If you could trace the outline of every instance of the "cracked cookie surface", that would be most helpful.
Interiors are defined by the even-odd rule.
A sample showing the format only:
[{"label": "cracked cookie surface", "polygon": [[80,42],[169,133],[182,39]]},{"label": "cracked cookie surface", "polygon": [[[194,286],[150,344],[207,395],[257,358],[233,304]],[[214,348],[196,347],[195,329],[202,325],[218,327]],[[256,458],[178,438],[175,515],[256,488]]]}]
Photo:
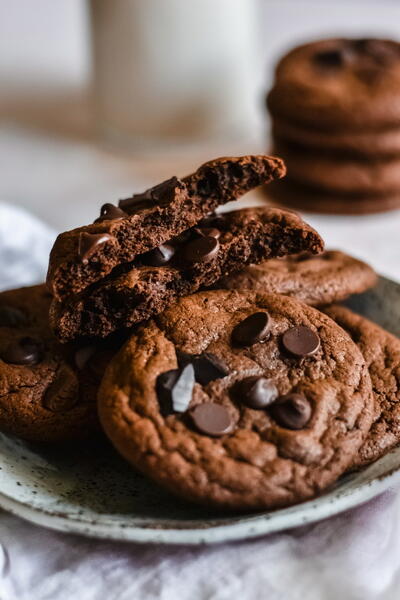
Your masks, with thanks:
[{"label": "cracked cookie surface", "polygon": [[[228,508],[256,510],[286,506],[315,496],[334,481],[350,464],[366,436],[373,418],[373,402],[370,378],[361,353],[345,332],[324,314],[291,298],[269,294],[218,290],[200,293],[185,298],[138,330],[110,363],[99,391],[99,416],[106,433],[122,455],[144,473],[173,492],[195,502]],[[165,393],[172,390],[172,404],[165,410]]]},{"label": "cracked cookie surface", "polygon": [[282,294],[294,297],[310,305],[325,305],[345,299],[352,294],[361,293],[376,284],[377,277],[373,269],[364,262],[337,250],[329,250],[317,256],[300,255],[281,259],[272,259],[256,265],[252,265],[239,272],[224,278],[217,283],[215,287],[233,289],[246,289],[261,292]]},{"label": "cracked cookie surface", "polygon": [[369,433],[352,466],[359,467],[366,465],[378,459],[394,447],[400,442],[400,340],[376,324],[344,307],[340,306],[333,306],[326,309],[326,313],[348,332],[350,336],[360,349],[366,362],[370,374],[375,401],[375,417]]},{"label": "cracked cookie surface", "polygon": [[58,442],[87,437],[99,430],[96,407],[97,390],[101,376],[116,348],[113,342],[100,348],[92,345],[80,346],[61,346],[54,337],[48,323],[48,314],[51,298],[44,284],[0,293],[0,430],[30,441],[43,442]]}]

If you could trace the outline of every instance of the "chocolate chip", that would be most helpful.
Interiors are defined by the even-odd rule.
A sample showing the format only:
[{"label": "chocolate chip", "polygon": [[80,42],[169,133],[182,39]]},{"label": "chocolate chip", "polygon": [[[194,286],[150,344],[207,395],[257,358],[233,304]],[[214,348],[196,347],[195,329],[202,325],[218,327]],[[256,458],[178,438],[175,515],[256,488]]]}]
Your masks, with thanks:
[{"label": "chocolate chip", "polygon": [[56,377],[47,389],[43,401],[43,406],[52,412],[63,412],[69,410],[77,404],[79,395],[79,385],[76,378],[68,367],[61,367],[57,373]]},{"label": "chocolate chip", "polygon": [[131,213],[156,206],[166,206],[172,202],[176,194],[176,189],[183,189],[184,184],[175,176],[147,190],[141,194],[135,194],[133,197],[119,201],[119,207],[125,210],[126,209]]},{"label": "chocolate chip", "polygon": [[76,367],[80,370],[82,370],[91,357],[95,354],[96,350],[96,346],[90,345],[92,346],[85,346],[81,348],[76,351],[74,359]]},{"label": "chocolate chip", "polygon": [[163,206],[170,204],[173,200],[175,196],[176,189],[179,188],[183,189],[184,185],[175,175],[169,179],[159,184],[152,188],[151,194],[152,198],[156,201],[158,205]]},{"label": "chocolate chip", "polygon": [[218,229],[214,227],[196,227],[194,231],[199,235],[203,237],[212,237],[216,239],[219,239],[221,235],[221,231]]},{"label": "chocolate chip", "polygon": [[81,232],[79,236],[78,247],[78,254],[83,264],[87,264],[89,259],[96,251],[98,247],[104,244],[113,239],[111,235],[106,233],[102,234],[92,234],[85,232]]},{"label": "chocolate chip", "polygon": [[187,242],[191,239],[193,235],[193,229],[189,229],[184,231],[172,239],[169,243],[175,246],[178,246]]},{"label": "chocolate chip", "polygon": [[306,326],[301,326],[297,327],[293,327],[285,332],[282,337],[282,343],[285,350],[294,356],[301,357],[311,356],[317,352],[320,346],[320,340],[319,336]]},{"label": "chocolate chip", "polygon": [[20,365],[33,365],[39,363],[42,359],[43,355],[41,342],[30,337],[24,337],[9,344],[2,353],[1,357],[6,363]]},{"label": "chocolate chip", "polygon": [[18,327],[22,325],[26,324],[26,318],[23,312],[17,308],[10,306],[6,305],[0,307],[0,327]]},{"label": "chocolate chip", "polygon": [[279,425],[288,429],[297,430],[304,428],[306,426],[310,419],[312,411],[310,403],[304,396],[296,393],[289,393],[277,399],[275,403],[270,406],[269,410],[270,414]]},{"label": "chocolate chip", "polygon": [[131,214],[146,209],[156,206],[157,204],[156,200],[152,196],[151,189],[141,194],[136,194],[129,198],[120,200],[118,204],[121,209],[126,210]]},{"label": "chocolate chip", "polygon": [[321,66],[325,67],[334,68],[341,67],[344,63],[344,55],[340,48],[336,49],[323,50],[315,53],[313,58],[316,63]]},{"label": "chocolate chip", "polygon": [[120,208],[110,203],[106,203],[101,207],[100,216],[93,223],[100,223],[107,220],[120,220],[128,217],[128,214]]},{"label": "chocolate chip", "polygon": [[226,223],[226,219],[223,214],[211,213],[202,219],[198,222],[197,227],[202,228],[211,228],[215,227],[219,229],[224,228],[224,224]]},{"label": "chocolate chip", "polygon": [[181,367],[191,363],[194,367],[195,379],[200,385],[204,386],[214,380],[226,377],[229,373],[229,370],[222,360],[213,354],[206,352],[202,354],[190,354],[178,351],[177,354],[179,364]]},{"label": "chocolate chip", "polygon": [[201,237],[190,242],[184,247],[182,255],[185,262],[190,264],[195,263],[212,261],[218,254],[219,248],[220,246],[218,240],[213,237],[205,236],[206,237]]},{"label": "chocolate chip", "polygon": [[162,414],[166,415],[175,412],[185,412],[188,408],[191,402],[194,384],[195,382],[194,369],[191,364],[187,364],[183,369],[174,369],[160,374],[157,379],[156,387],[161,407]]},{"label": "chocolate chip", "polygon": [[171,260],[175,253],[175,249],[172,245],[168,244],[163,244],[158,247],[142,255],[141,258],[143,264],[153,266],[162,266],[166,264]]},{"label": "chocolate chip", "polygon": [[349,44],[352,48],[358,52],[365,52],[374,40],[370,38],[356,38],[358,39],[349,40]]},{"label": "chocolate chip", "polygon": [[262,409],[273,403],[278,398],[278,391],[273,381],[261,376],[251,376],[244,379],[238,383],[235,390],[235,394],[242,403],[251,408],[256,409]]},{"label": "chocolate chip", "polygon": [[257,312],[249,316],[236,325],[232,332],[232,341],[236,344],[242,346],[250,346],[258,342],[264,341],[268,336],[270,325],[270,318],[267,312]]},{"label": "chocolate chip", "polygon": [[214,437],[219,437],[231,432],[233,428],[233,422],[230,414],[226,407],[218,404],[210,403],[204,403],[196,406],[191,412],[191,417],[195,426],[199,432]]}]

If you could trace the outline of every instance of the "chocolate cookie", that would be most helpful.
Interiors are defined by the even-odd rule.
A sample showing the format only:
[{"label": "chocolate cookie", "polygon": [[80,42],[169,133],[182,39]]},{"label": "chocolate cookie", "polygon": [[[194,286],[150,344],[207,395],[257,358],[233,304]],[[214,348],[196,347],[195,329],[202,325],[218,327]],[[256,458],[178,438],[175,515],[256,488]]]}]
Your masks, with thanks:
[{"label": "chocolate cookie", "polygon": [[137,468],[174,493],[196,502],[234,509],[267,509],[285,506],[310,498],[323,491],[348,467],[365,438],[372,421],[373,402],[370,378],[360,351],[343,330],[324,314],[289,297],[230,291],[201,292],[185,298],[138,330],[114,359],[107,370],[99,392],[99,416],[104,429],[119,452]]},{"label": "chocolate cookie", "polygon": [[0,293],[0,430],[35,442],[58,442],[87,437],[99,430],[96,406],[97,389],[105,368],[116,349],[112,343],[98,347],[91,345],[69,347],[61,346],[54,337],[48,323],[48,313],[51,298],[44,285],[40,285]]},{"label": "chocolate cookie", "polygon": [[292,181],[289,176],[277,186],[272,184],[263,190],[268,199],[285,206],[310,212],[330,214],[366,214],[383,212],[393,210],[400,208],[400,192],[395,192],[388,194],[343,194],[327,191],[329,190],[318,190],[315,188]]},{"label": "chocolate cookie", "polygon": [[400,340],[372,322],[342,306],[333,306],[326,309],[326,313],[348,332],[361,351],[368,367],[372,383],[376,407],[374,420],[369,433],[352,466],[359,467],[366,465],[378,459],[394,447],[400,443]]},{"label": "chocolate cookie", "polygon": [[276,293],[294,297],[310,305],[323,305],[342,300],[353,294],[361,293],[376,284],[377,276],[373,269],[365,263],[340,251],[331,250],[317,256],[310,256],[306,254],[278,259],[269,260],[257,265],[252,265],[237,273],[221,279],[215,287],[221,288],[243,290],[250,290],[267,293]]},{"label": "chocolate cookie", "polygon": [[400,44],[396,41],[373,39],[328,39],[303,45],[292,50],[277,65],[275,85],[268,96],[268,107],[273,115],[317,130],[367,130],[378,131],[391,127],[400,127]]},{"label": "chocolate cookie", "polygon": [[390,193],[400,193],[400,157],[382,160],[354,160],[344,157],[340,158],[315,152],[298,152],[286,145],[275,144],[275,150],[285,161],[290,181],[299,183],[321,191],[340,194],[357,194],[376,195]]},{"label": "chocolate cookie", "polygon": [[100,216],[93,224],[60,234],[57,239],[51,252],[47,281],[48,286],[57,301],[80,292],[109,273],[118,265],[131,261],[138,255],[155,248],[193,226],[219,205],[236,199],[252,189],[284,175],[285,169],[281,159],[262,155],[233,158],[219,158],[203,164],[197,171],[181,180],[174,177],[140,194],[119,202],[119,208],[108,203],[102,207]]},{"label": "chocolate cookie", "polygon": [[80,336],[95,336],[104,337],[117,330],[130,327],[162,311],[179,297],[195,292],[202,286],[210,286],[223,276],[231,273],[247,264],[256,263],[268,258],[297,253],[306,250],[312,253],[320,253],[324,246],[319,235],[297,215],[277,209],[258,208],[241,210],[208,218],[182,236],[142,256],[125,273],[109,277],[91,287],[89,292],[70,299],[63,304],[53,301],[50,315],[51,323],[58,338],[64,342]]},{"label": "chocolate cookie", "polygon": [[398,157],[400,153],[400,127],[375,131],[364,130],[354,131],[348,129],[336,131],[315,129],[282,119],[275,118],[272,125],[272,133],[277,146],[289,144],[299,152],[307,150],[313,150],[319,153],[327,153],[342,158],[346,156],[374,160],[385,157]]}]

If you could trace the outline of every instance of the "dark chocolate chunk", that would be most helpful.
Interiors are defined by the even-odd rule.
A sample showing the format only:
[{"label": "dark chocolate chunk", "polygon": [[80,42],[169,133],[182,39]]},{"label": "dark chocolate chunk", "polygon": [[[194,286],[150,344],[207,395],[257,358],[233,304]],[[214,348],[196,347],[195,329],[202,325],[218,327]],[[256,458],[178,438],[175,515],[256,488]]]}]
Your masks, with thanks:
[{"label": "dark chocolate chunk", "polygon": [[233,428],[233,421],[227,408],[221,405],[213,403],[204,403],[196,406],[191,412],[191,416],[194,424],[198,431],[212,437],[219,437],[231,432]]},{"label": "dark chocolate chunk", "polygon": [[158,375],[156,386],[161,408],[161,412],[165,416],[174,412],[185,412],[189,407],[192,397],[193,389],[195,382],[194,370],[192,364],[187,364],[183,369],[174,369]]},{"label": "dark chocolate chunk", "polygon": [[194,231],[199,235],[203,237],[212,237],[216,239],[219,239],[221,235],[221,231],[218,229],[214,227],[196,227]]},{"label": "dark chocolate chunk", "polygon": [[43,355],[41,342],[30,337],[24,337],[9,344],[2,353],[1,358],[6,362],[10,364],[23,365],[33,365],[39,363],[42,359]]},{"label": "dark chocolate chunk", "polygon": [[156,385],[156,389],[159,402],[160,406],[160,411],[163,416],[166,416],[173,413],[171,392],[180,372],[180,369],[173,369],[160,374],[157,378]]},{"label": "dark chocolate chunk", "polygon": [[130,198],[124,199],[119,201],[119,207],[124,210],[128,211],[129,214],[132,214],[136,212],[156,206],[157,203],[155,199],[153,199],[151,194],[151,190],[147,190],[147,191],[141,194],[136,194]]},{"label": "dark chocolate chunk", "polygon": [[78,254],[83,264],[87,264],[91,256],[95,253],[97,248],[111,240],[112,240],[112,236],[106,233],[102,234],[90,234],[85,232],[81,232],[79,236],[78,249]]},{"label": "dark chocolate chunk", "polygon": [[219,248],[220,246],[218,241],[215,237],[205,236],[196,239],[188,243],[183,249],[182,255],[185,262],[191,264],[201,262],[207,262],[213,260],[218,254]]},{"label": "dark chocolate chunk", "polygon": [[10,306],[0,306],[0,327],[18,327],[22,325],[26,324],[26,318],[24,314],[20,309]]},{"label": "dark chocolate chunk", "polygon": [[305,326],[300,326],[298,327],[293,327],[285,332],[282,337],[282,343],[285,350],[296,357],[305,357],[310,356],[316,353],[320,346],[320,339],[318,335],[309,328]]},{"label": "dark chocolate chunk", "polygon": [[166,264],[171,260],[175,253],[175,249],[172,245],[168,244],[163,244],[158,247],[144,254],[140,257],[143,264],[153,266],[162,266]]},{"label": "dark chocolate chunk", "polygon": [[244,379],[238,383],[235,390],[235,394],[239,401],[247,406],[254,409],[262,409],[273,403],[278,398],[278,391],[276,385],[271,380],[261,376],[251,376]]},{"label": "dark chocolate chunk", "polygon": [[277,399],[275,403],[273,403],[269,409],[269,411],[274,420],[281,426],[288,429],[297,430],[304,428],[310,420],[312,411],[310,403],[304,396],[296,393],[289,393]]},{"label": "dark chocolate chunk", "polygon": [[177,187],[183,188],[184,184],[175,176],[147,190],[141,194],[136,194],[130,198],[121,200],[119,202],[119,207],[128,210],[130,214],[137,211],[155,206],[166,206],[175,198],[175,191]]},{"label": "dark chocolate chunk", "polygon": [[188,229],[177,236],[176,235],[173,239],[169,241],[169,244],[171,244],[175,246],[178,246],[187,242],[193,237],[193,229]]},{"label": "dark chocolate chunk", "polygon": [[324,50],[315,53],[313,59],[319,66],[331,68],[336,68],[341,67],[344,63],[344,55],[340,48]]},{"label": "dark chocolate chunk", "polygon": [[100,216],[93,223],[98,223],[109,220],[119,220],[128,217],[128,214],[120,208],[110,203],[106,203],[101,207]]},{"label": "dark chocolate chunk", "polygon": [[226,222],[226,219],[223,214],[211,213],[199,221],[196,227],[203,228],[214,228],[223,229]]},{"label": "dark chocolate chunk", "polygon": [[270,325],[270,318],[267,312],[257,312],[249,316],[236,325],[232,332],[232,341],[236,344],[242,346],[250,346],[258,342],[262,342],[268,337]]},{"label": "dark chocolate chunk", "polygon": [[190,354],[178,351],[177,354],[179,365],[182,367],[188,364],[192,364],[194,368],[195,379],[200,385],[204,386],[217,379],[223,378],[229,374],[229,369],[223,362],[223,361],[213,354],[206,352],[202,354]]}]

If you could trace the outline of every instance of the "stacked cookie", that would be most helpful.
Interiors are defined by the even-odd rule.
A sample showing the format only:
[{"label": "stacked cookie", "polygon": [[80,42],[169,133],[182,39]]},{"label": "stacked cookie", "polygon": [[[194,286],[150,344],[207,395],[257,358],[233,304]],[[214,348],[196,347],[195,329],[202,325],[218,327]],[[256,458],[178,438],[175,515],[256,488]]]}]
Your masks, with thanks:
[{"label": "stacked cookie", "polygon": [[272,119],[273,149],[286,160],[288,176],[281,186],[271,186],[267,193],[283,204],[319,212],[357,214],[390,210],[400,207],[400,44],[396,41],[372,39],[327,39],[297,47],[283,57],[277,66],[274,86],[268,95],[267,102]]},{"label": "stacked cookie", "polygon": [[374,285],[376,276],[370,267],[338,251],[324,252],[321,237],[296,214],[275,208],[247,209],[217,215],[214,208],[284,174],[282,160],[264,156],[216,159],[184,179],[173,178],[141,194],[102,208],[96,223],[59,235],[50,257],[48,289],[42,286],[0,293],[0,430],[31,440],[51,442],[93,435],[101,427],[122,456],[148,477],[188,500],[229,509],[252,510],[282,507],[315,497],[347,470],[371,463],[400,441],[399,383],[400,340],[339,305],[317,309]]}]

